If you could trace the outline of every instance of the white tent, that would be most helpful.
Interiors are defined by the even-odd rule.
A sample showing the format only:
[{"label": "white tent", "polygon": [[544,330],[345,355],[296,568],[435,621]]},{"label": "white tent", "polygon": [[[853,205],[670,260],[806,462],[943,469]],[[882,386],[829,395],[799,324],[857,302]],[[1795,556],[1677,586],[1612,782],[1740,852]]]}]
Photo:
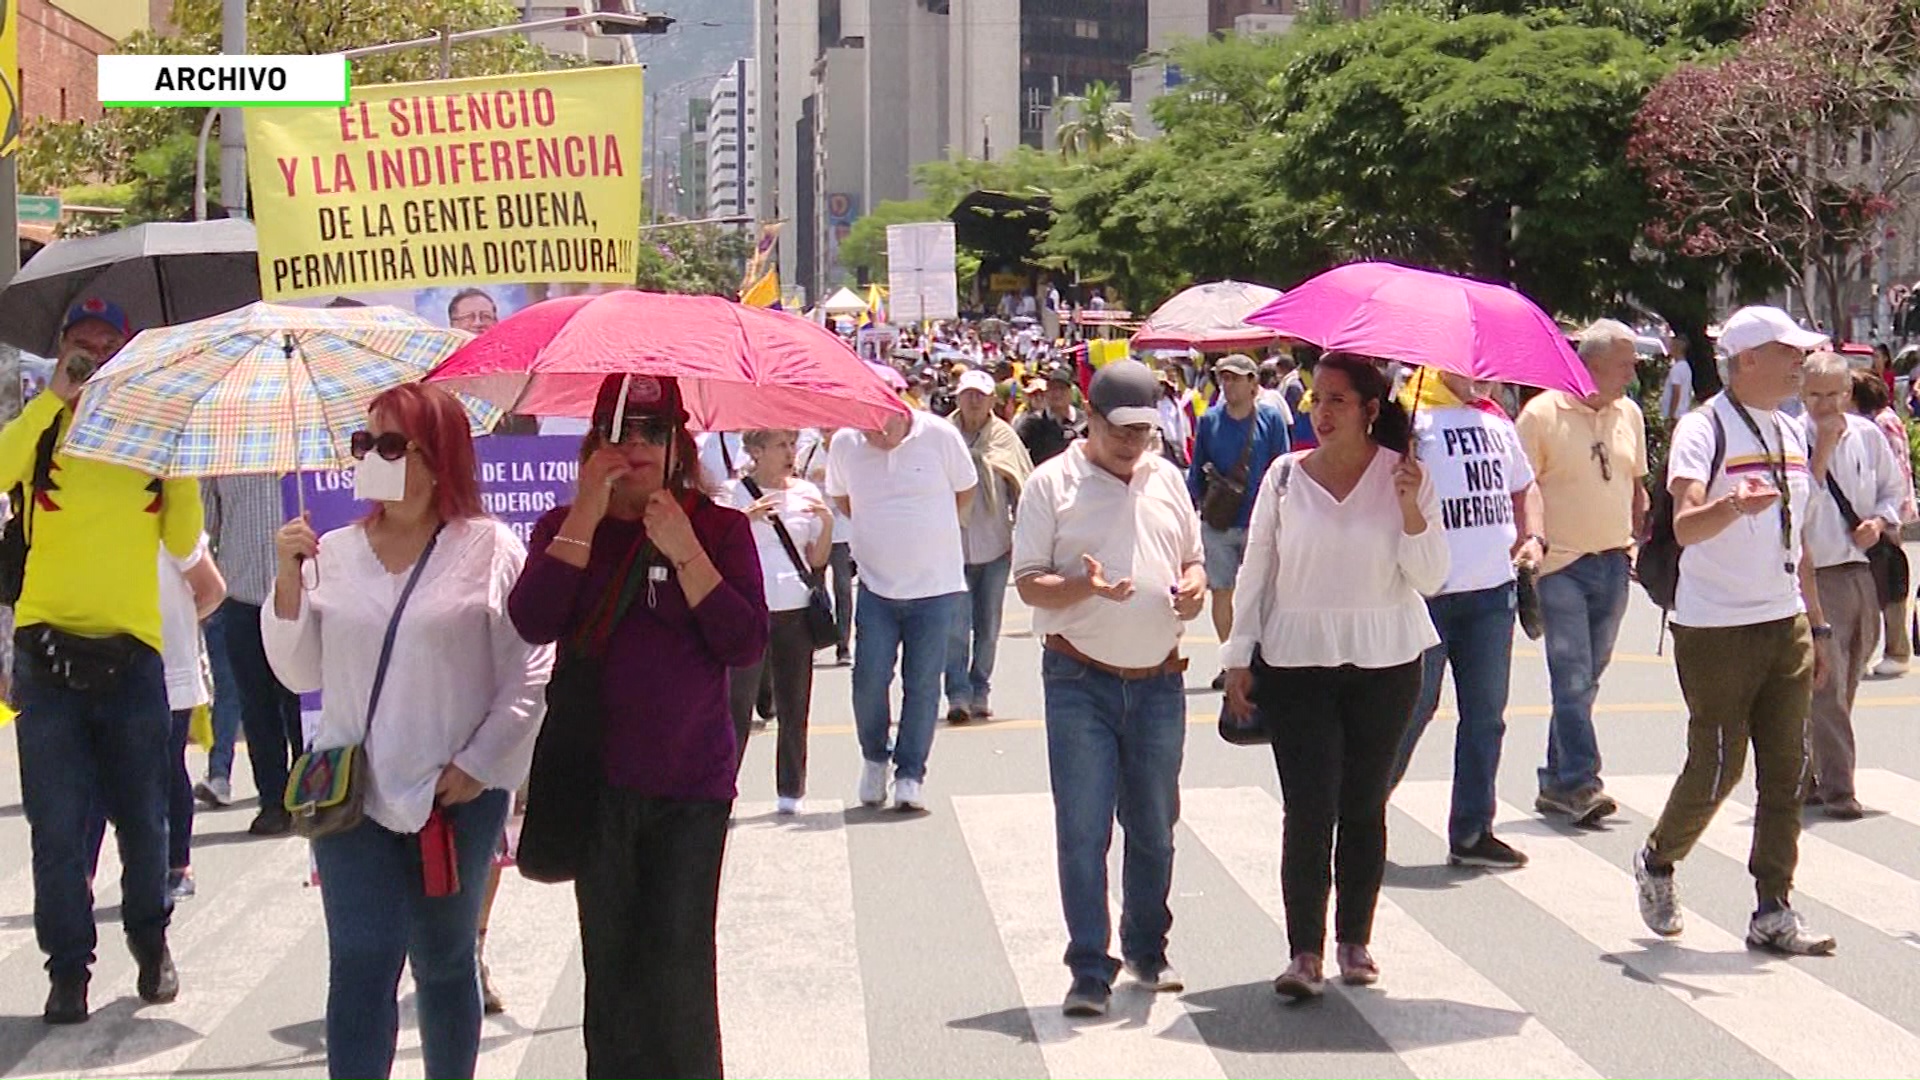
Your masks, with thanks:
[{"label": "white tent", "polygon": [[867,304],[861,297],[848,288],[843,287],[821,304],[820,310],[831,315],[859,315],[867,310]]}]

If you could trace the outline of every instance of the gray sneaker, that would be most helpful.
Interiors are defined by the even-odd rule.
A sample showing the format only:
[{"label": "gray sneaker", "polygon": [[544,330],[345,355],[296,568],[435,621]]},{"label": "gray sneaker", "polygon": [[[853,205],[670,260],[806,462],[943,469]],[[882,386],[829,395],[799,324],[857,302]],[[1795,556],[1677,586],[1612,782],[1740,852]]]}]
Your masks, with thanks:
[{"label": "gray sneaker", "polygon": [[1104,1016],[1107,1012],[1111,993],[1109,986],[1093,977],[1075,977],[1061,1009],[1066,1016],[1088,1018]]},{"label": "gray sneaker", "polygon": [[1640,915],[1647,926],[1656,933],[1666,937],[1678,936],[1683,930],[1683,920],[1673,873],[1657,874],[1648,866],[1648,850],[1643,846],[1633,857],[1632,866],[1636,883]]},{"label": "gray sneaker", "polygon": [[1746,941],[1750,945],[1788,955],[1805,956],[1829,956],[1835,951],[1836,941],[1831,935],[1815,933],[1807,929],[1804,917],[1792,909],[1784,906],[1768,913],[1754,916],[1750,923]]}]

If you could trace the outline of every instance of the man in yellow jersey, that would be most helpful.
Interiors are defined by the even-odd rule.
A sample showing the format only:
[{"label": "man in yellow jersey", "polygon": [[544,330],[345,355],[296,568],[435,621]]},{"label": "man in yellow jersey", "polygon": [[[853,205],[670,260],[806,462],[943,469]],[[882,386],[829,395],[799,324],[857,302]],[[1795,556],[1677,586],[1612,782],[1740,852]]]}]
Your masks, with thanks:
[{"label": "man in yellow jersey", "polygon": [[138,968],[137,992],[148,1004],[173,1001],[179,981],[165,941],[172,907],[167,887],[168,835],[166,799],[170,716],[162,657],[158,570],[160,545],[183,559],[194,551],[203,525],[198,485],[194,480],[163,481],[125,467],[70,457],[58,449],[83,383],[124,345],[130,330],[125,316],[113,303],[93,299],[74,305],[66,317],[50,386],[0,431],[0,490],[24,484],[23,521],[29,545],[16,621],[14,691],[23,801],[31,835],[35,930],[52,984],[43,1017],[47,1023],[80,1023],[88,1018],[87,989],[97,940],[86,835],[89,810],[98,799],[120,838],[123,923]]}]

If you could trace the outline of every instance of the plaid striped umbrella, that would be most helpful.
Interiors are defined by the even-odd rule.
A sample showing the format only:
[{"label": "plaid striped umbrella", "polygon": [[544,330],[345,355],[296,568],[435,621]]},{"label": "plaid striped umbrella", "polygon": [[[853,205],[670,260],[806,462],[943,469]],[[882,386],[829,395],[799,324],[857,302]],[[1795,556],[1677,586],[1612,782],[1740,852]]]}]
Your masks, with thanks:
[{"label": "plaid striped umbrella", "polygon": [[[422,378],[470,338],[465,332],[437,327],[409,313],[382,307],[319,309],[255,303],[223,315],[139,334],[86,384],[64,450],[74,456],[125,465],[164,479],[342,469],[350,465],[349,436],[365,426],[368,404],[386,389]],[[459,394],[479,434],[499,420],[500,411],[476,398]]]}]

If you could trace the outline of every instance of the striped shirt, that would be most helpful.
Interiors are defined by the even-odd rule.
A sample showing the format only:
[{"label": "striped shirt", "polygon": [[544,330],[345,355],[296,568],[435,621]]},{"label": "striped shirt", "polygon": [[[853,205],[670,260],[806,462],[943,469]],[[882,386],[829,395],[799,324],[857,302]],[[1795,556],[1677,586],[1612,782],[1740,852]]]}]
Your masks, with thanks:
[{"label": "striped shirt", "polygon": [[230,598],[256,606],[264,606],[271,593],[277,569],[274,537],[285,518],[279,477],[255,475],[213,478],[202,481],[206,531],[211,540],[215,561],[227,583]]}]

